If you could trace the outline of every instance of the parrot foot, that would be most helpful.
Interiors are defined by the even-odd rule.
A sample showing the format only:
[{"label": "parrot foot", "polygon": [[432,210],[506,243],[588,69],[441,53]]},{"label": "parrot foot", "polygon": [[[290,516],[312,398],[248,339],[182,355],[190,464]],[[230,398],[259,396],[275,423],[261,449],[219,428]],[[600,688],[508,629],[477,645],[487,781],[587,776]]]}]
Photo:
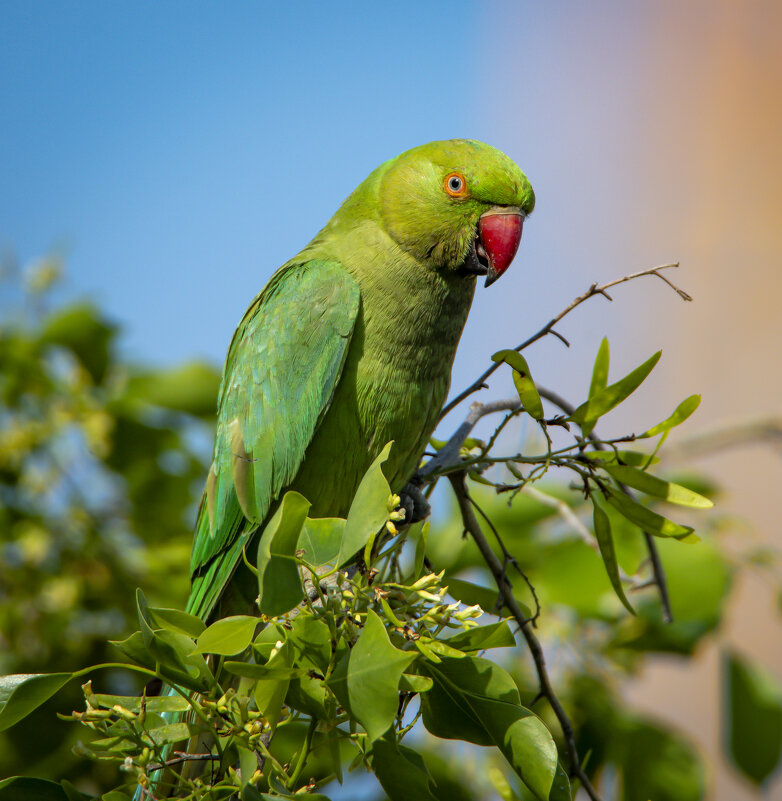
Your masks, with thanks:
[{"label": "parrot foot", "polygon": [[399,493],[400,499],[400,504],[399,508],[405,510],[405,517],[402,522],[406,525],[420,522],[429,516],[431,512],[431,507],[419,486],[409,481],[402,489]]}]

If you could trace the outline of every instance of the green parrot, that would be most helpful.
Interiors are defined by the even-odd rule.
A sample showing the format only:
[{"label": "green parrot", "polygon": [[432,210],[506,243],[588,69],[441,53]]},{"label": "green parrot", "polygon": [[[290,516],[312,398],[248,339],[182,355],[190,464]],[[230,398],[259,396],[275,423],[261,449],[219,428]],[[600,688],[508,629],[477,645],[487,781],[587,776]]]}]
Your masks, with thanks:
[{"label": "green parrot", "polygon": [[451,368],[479,275],[490,285],[507,269],[519,246],[525,217],[534,209],[534,193],[526,176],[506,154],[482,142],[456,139],[418,146],[382,164],[348,197],[327,224],[301,252],[278,269],[250,305],[231,341],[220,388],[214,455],[196,524],[191,564],[192,586],[187,610],[207,621],[215,616],[253,610],[258,585],[243,564],[242,551],[270,517],[286,490],[296,490],[311,502],[310,517],[345,517],[361,478],[387,442],[395,441],[384,470],[392,490],[399,491],[417,468],[449,389]]}]

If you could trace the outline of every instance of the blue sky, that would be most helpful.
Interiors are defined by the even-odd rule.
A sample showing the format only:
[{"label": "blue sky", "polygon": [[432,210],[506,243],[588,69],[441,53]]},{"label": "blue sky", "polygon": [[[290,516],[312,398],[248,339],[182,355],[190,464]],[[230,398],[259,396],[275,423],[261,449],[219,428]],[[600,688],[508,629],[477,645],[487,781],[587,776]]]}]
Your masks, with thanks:
[{"label": "blue sky", "polygon": [[[531,177],[539,206],[526,227],[521,250],[510,272],[488,292],[479,291],[454,372],[454,389],[469,381],[492,351],[521,341],[595,279],[609,278],[668,258],[654,241],[640,247],[615,221],[632,207],[633,164],[621,158],[638,110],[638,77],[644,66],[644,3],[629,10],[605,1],[584,11],[578,3],[477,2],[296,4],[175,2],[16,3],[0,6],[0,246],[25,262],[59,246],[68,252],[67,294],[92,297],[124,326],[123,349],[132,359],[167,364],[198,356],[221,363],[232,332],[247,305],[276,267],[305,245],[347,195],[377,164],[409,147],[432,139],[468,136],[488,141],[509,153]],[[573,361],[559,362],[560,344],[542,344],[543,378],[583,382],[600,336],[623,321],[621,312],[607,325],[602,311],[584,315],[573,332],[583,337],[585,351]]]}]

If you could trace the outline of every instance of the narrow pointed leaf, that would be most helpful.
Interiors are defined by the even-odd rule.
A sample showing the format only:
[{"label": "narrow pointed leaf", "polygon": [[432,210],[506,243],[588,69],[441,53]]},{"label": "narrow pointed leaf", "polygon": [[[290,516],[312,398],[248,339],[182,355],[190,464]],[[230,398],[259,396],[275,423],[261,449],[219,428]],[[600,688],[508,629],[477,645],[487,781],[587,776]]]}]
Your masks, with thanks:
[{"label": "narrow pointed leaf", "polygon": [[660,461],[656,456],[638,451],[626,450],[587,450],[583,452],[583,456],[594,462],[598,462],[602,464],[611,464],[626,465],[638,467],[656,464]]},{"label": "narrow pointed leaf", "polygon": [[617,596],[625,607],[632,614],[636,614],[626,596],[622,585],[608,515],[593,499],[594,509],[593,514],[594,532],[608,576]]},{"label": "narrow pointed leaf", "polygon": [[645,507],[630,498],[622,492],[609,488],[606,500],[626,518],[646,532],[655,536],[683,539],[693,534],[694,528],[675,523]]},{"label": "narrow pointed leaf", "polygon": [[624,401],[645,379],[657,363],[661,355],[661,351],[658,352],[617,382],[598,392],[575,410],[570,419],[578,424],[585,435],[591,432],[598,419]]},{"label": "narrow pointed leaf", "polygon": [[610,356],[608,339],[604,337],[601,342],[594,364],[588,397],[591,399],[607,387]]},{"label": "narrow pointed leaf", "polygon": [[695,394],[687,398],[679,404],[670,417],[638,436],[638,438],[645,438],[652,437],[665,432],[680,424],[690,417],[699,406],[701,399],[700,395]]},{"label": "narrow pointed leaf", "polygon": [[629,466],[605,465],[603,469],[620,483],[625,484],[648,495],[663,499],[670,503],[696,508],[713,508],[713,502],[700,494],[678,484],[666,481],[641,470]]}]

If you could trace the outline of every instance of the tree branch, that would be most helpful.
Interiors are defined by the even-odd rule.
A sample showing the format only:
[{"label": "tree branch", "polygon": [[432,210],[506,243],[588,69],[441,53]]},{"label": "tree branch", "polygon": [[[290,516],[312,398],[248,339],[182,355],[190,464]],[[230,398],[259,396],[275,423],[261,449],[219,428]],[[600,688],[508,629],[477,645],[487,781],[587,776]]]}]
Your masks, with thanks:
[{"label": "tree branch", "polygon": [[[679,267],[679,262],[662,265],[627,275],[599,286],[594,282],[586,292],[574,299],[569,305],[542,327],[539,331],[517,346],[514,350],[521,351],[533,343],[547,335],[553,334],[569,347],[569,342],[560,334],[554,330],[554,326],[579,305],[590,298],[601,294],[611,302],[611,296],[607,293],[607,289],[622,283],[630,281],[643,276],[655,276],[663,281],[669,286],[685,301],[691,301],[692,297],[669,280],[661,271]],[[486,380],[497,370],[501,363],[497,362],[492,364],[482,375],[444,407],[439,419],[443,418],[454,408],[470,395],[485,387]]]},{"label": "tree branch", "polygon": [[488,567],[494,576],[503,604],[507,607],[518,624],[530,650],[537,672],[541,695],[547,699],[558,720],[564,736],[570,762],[571,775],[577,777],[591,801],[601,801],[600,797],[581,766],[576,746],[572,724],[554,691],[548,675],[543,650],[539,641],[532,630],[531,624],[524,614],[512,591],[503,566],[491,548],[474,513],[466,485],[465,472],[448,476],[455,493],[465,530],[471,535]]},{"label": "tree branch", "polygon": [[476,424],[484,416],[501,411],[514,411],[520,408],[520,402],[518,397],[483,404],[475,401],[470,407],[470,412],[445,445],[440,449],[436,455],[417,471],[416,479],[424,481],[441,469],[453,466],[458,464],[460,449]]}]

